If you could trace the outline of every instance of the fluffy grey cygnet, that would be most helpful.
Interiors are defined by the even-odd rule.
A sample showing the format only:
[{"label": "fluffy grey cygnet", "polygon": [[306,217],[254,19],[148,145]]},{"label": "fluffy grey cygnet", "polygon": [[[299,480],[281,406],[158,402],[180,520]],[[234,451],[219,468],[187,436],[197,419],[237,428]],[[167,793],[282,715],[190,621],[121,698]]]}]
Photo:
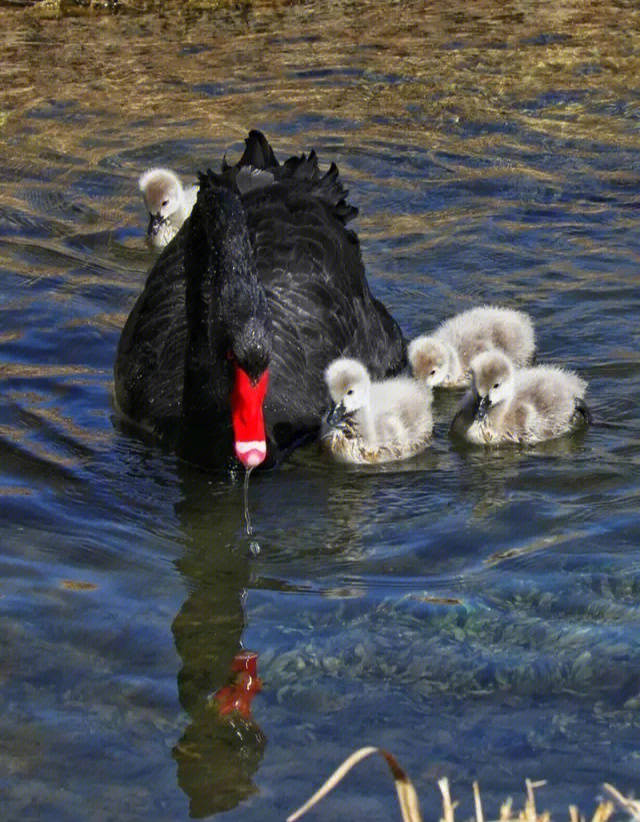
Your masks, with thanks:
[{"label": "fluffy grey cygnet", "polygon": [[334,404],[323,426],[321,442],[325,450],[338,461],[346,463],[380,463],[407,458],[424,450],[431,440],[433,424],[431,409],[431,391],[427,386],[409,378],[397,377],[373,383],[365,366],[358,360],[342,358],[333,361],[325,370],[325,381]]},{"label": "fluffy grey cygnet", "polygon": [[424,380],[429,386],[456,387],[470,384],[469,367],[472,358],[481,352],[495,349],[502,351],[518,366],[524,366],[531,362],[535,351],[535,334],[531,318],[524,312],[497,306],[480,306],[461,313],[444,322],[431,334],[418,337],[409,344],[408,355],[413,374],[417,379]]},{"label": "fluffy grey cygnet", "polygon": [[141,175],[139,179],[139,188],[150,216],[147,232],[147,242],[155,248],[163,248],[173,239],[190,213],[196,201],[198,186],[194,184],[184,187],[176,174],[168,168],[152,168]]},{"label": "fluffy grey cygnet", "polygon": [[477,444],[524,443],[532,444],[559,436],[571,430],[580,419],[591,423],[591,416],[583,398],[588,384],[573,372],[554,366],[539,366],[517,370],[502,352],[490,351],[477,355],[470,364],[472,384],[451,426],[451,431]]}]

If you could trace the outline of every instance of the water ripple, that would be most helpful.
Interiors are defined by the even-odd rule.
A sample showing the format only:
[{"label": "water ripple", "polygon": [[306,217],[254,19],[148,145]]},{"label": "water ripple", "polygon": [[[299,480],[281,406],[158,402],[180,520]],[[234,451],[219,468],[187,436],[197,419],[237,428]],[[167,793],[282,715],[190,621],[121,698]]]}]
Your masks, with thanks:
[{"label": "water ripple", "polygon": [[[207,10],[165,0],[166,13],[105,14],[95,3],[80,16],[40,17],[41,9],[0,8],[5,35],[5,102],[0,110],[0,321],[0,589],[6,653],[0,667],[6,785],[3,812],[8,819],[102,818],[172,820],[214,815],[223,796],[230,818],[274,818],[306,797],[359,739],[389,747],[412,775],[431,813],[438,813],[432,781],[446,774],[462,783],[480,778],[486,800],[496,807],[525,777],[550,779],[543,801],[557,816],[571,800],[590,808],[596,784],[613,777],[624,791],[636,788],[640,676],[639,437],[640,376],[638,194],[638,13],[627,4],[545,4],[534,13],[489,2],[480,14],[469,5],[362,3],[263,5]],[[241,477],[200,473],[119,424],[112,408],[112,367],[118,336],[155,256],[143,244],[146,218],[136,179],[150,165],[169,165],[188,180],[200,169],[239,157],[249,127],[265,129],[279,158],[316,148],[323,168],[335,159],[360,215],[355,223],[373,289],[412,336],[481,301],[528,310],[536,323],[540,361],[563,364],[584,374],[596,422],[591,429],[535,448],[480,449],[453,443],[446,434],[460,397],[456,391],[434,397],[435,444],[419,458],[380,470],[336,467],[310,446],[280,471],[250,478],[251,540],[245,532]],[[241,648],[255,650],[263,683],[251,720],[224,724],[212,709],[212,695],[229,683],[229,665]],[[333,801],[336,819],[362,806],[371,820],[395,814],[391,793],[356,776]],[[463,818],[473,811],[461,790]],[[216,29],[213,47],[202,33]]]}]

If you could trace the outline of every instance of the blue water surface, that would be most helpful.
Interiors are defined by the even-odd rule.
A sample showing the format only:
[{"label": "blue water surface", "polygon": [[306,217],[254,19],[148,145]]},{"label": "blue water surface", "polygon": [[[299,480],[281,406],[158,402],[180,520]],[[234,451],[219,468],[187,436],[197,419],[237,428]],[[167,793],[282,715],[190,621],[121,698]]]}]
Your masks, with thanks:
[{"label": "blue water surface", "polygon": [[[572,802],[589,814],[607,780],[626,792],[638,789],[640,753],[640,232],[640,152],[636,82],[639,26],[607,26],[621,11],[611,3],[581,17],[571,2],[562,13],[508,14],[502,3],[486,3],[475,17],[463,2],[442,9],[366,3],[358,12],[348,4],[189,14],[176,19],[150,14],[41,17],[32,9],[0,8],[13,68],[0,121],[0,607],[0,784],[4,820],[178,820],[227,813],[228,820],[284,819],[358,746],[377,745],[392,751],[415,781],[426,818],[440,813],[437,779],[448,776],[463,819],[472,813],[471,781],[478,779],[489,818],[509,794],[519,800],[526,778],[548,780],[537,802],[561,817]],[[446,433],[460,395],[437,396],[434,447],[409,462],[373,469],[332,465],[310,445],[280,470],[252,476],[248,494],[254,535],[246,534],[242,476],[203,473],[121,427],[112,405],[112,369],[119,333],[155,258],[143,243],[146,218],[135,180],[150,165],[168,165],[190,180],[197,170],[237,157],[249,127],[263,128],[280,158],[316,147],[324,168],[335,159],[360,215],[356,224],[371,285],[410,338],[465,308],[489,302],[526,310],[536,322],[539,361],[567,365],[585,377],[595,422],[590,429],[535,448],[480,449],[455,444]],[[314,818],[398,818],[393,786],[381,760],[362,764],[318,809]],[[215,694],[232,681],[231,660],[244,649],[256,653],[262,686],[247,715],[219,716]]]}]

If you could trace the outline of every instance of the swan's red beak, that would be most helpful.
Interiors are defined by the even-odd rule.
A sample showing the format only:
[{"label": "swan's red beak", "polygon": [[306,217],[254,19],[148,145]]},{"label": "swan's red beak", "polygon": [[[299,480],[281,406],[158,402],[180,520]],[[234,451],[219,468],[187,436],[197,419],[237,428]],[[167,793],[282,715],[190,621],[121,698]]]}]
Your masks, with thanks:
[{"label": "swan's red beak", "polygon": [[268,384],[268,371],[264,372],[257,382],[253,382],[249,376],[238,364],[234,362],[235,372],[234,386],[231,395],[231,412],[235,453],[240,462],[247,468],[253,468],[263,462],[267,452],[263,410],[263,404]]}]

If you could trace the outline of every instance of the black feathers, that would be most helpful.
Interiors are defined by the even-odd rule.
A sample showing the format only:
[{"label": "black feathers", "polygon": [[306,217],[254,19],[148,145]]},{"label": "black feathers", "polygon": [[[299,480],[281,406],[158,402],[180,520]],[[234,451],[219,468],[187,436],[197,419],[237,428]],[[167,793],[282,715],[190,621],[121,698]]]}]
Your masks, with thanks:
[{"label": "black feathers", "polygon": [[[316,151],[289,158],[280,166],[263,133],[253,129],[245,141],[246,147],[242,157],[235,166],[230,166],[223,159],[221,174],[216,174],[210,171],[209,175],[219,184],[232,188],[242,194],[265,186],[267,180],[272,180],[273,184],[283,183],[290,192],[297,192],[307,197],[313,197],[322,200],[331,210],[334,216],[344,224],[357,217],[358,209],[347,203],[348,190],[342,185],[336,164],[332,162],[328,171],[324,174],[320,171]],[[253,172],[266,172],[266,174],[255,174],[255,179],[252,186],[249,177],[242,173],[249,169]]]},{"label": "black feathers", "polygon": [[222,171],[224,172],[232,168],[240,168],[246,166],[251,166],[257,169],[268,169],[278,167],[279,164],[272,149],[263,133],[257,130],[251,130],[247,138],[245,138],[245,150],[240,160],[235,167],[230,167],[224,158],[222,162]]},{"label": "black feathers", "polygon": [[375,381],[399,372],[406,364],[406,347],[400,330],[383,305],[372,297],[365,275],[357,236],[344,225],[358,212],[349,204],[335,163],[323,175],[314,150],[279,164],[263,134],[251,131],[241,160],[234,167],[223,162],[221,172],[201,174],[199,195],[190,218],[154,265],[144,290],[125,325],[116,355],[115,384],[117,403],[126,416],[154,430],[208,431],[206,438],[186,455],[206,465],[219,464],[231,455],[231,440],[213,434],[228,432],[232,357],[255,379],[269,367],[269,387],[264,406],[269,462],[274,462],[301,441],[316,433],[328,402],[322,373],[330,361],[342,355],[362,359]]}]

